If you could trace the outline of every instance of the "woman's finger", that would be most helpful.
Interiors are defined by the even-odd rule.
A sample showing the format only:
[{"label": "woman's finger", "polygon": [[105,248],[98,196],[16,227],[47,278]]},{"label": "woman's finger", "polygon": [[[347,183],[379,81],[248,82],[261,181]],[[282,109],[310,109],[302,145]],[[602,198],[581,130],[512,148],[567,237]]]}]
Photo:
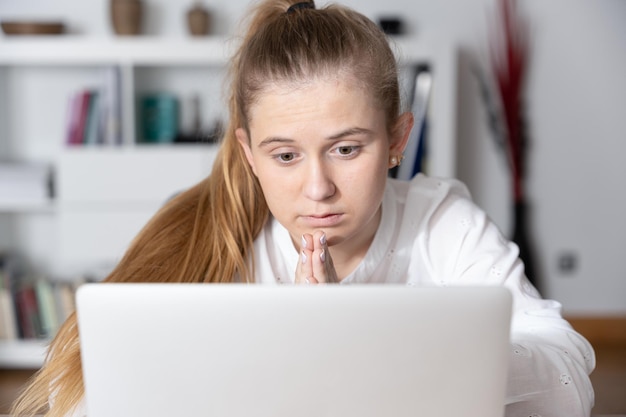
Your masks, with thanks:
[{"label": "woman's finger", "polygon": [[301,240],[299,261],[296,269],[296,273],[294,282],[297,284],[302,284],[315,283],[317,280],[313,278],[314,273],[312,268],[313,248],[313,239],[310,233],[302,236]]},{"label": "woman's finger", "polygon": [[332,258],[328,249],[325,232],[319,231],[314,233],[313,238],[314,249],[313,254],[312,265],[314,277],[320,282],[329,283],[333,283],[338,282],[336,272],[333,265]]}]

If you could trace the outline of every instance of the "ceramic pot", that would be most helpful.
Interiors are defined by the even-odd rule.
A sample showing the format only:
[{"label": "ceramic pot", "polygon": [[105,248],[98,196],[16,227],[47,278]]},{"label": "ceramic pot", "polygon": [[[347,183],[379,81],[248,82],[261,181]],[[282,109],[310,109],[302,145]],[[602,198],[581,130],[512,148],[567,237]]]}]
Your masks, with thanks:
[{"label": "ceramic pot", "polygon": [[115,33],[118,35],[136,35],[141,32],[143,9],[142,0],[110,0],[112,25]]},{"label": "ceramic pot", "polygon": [[208,34],[210,29],[210,12],[199,4],[197,4],[187,11],[187,22],[189,31],[192,35],[197,36],[203,36]]}]

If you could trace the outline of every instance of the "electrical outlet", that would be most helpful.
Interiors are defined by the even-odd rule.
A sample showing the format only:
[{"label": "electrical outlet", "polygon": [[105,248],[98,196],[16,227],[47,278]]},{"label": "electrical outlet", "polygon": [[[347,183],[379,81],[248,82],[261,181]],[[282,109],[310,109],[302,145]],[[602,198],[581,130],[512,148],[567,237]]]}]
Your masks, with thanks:
[{"label": "electrical outlet", "polygon": [[572,275],[576,270],[578,266],[578,257],[576,253],[572,252],[564,252],[559,255],[557,262],[558,262],[558,270],[561,274],[566,275]]}]

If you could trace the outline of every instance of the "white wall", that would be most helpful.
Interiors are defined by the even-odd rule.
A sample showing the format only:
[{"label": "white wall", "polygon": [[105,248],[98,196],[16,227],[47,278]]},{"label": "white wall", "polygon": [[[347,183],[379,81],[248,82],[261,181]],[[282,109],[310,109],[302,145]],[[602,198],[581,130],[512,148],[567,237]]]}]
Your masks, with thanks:
[{"label": "white wall", "polygon": [[[626,249],[623,237],[626,233],[626,188],[623,183],[626,178],[626,168],[622,160],[626,135],[626,3],[620,0],[586,1],[535,1],[524,1],[523,8],[532,26],[532,58],[527,90],[529,134],[532,143],[529,155],[528,197],[532,206],[532,232],[536,246],[538,267],[545,294],[562,302],[566,311],[571,314],[624,314],[626,310],[626,267],[621,260]],[[509,230],[510,210],[504,197],[510,190],[502,156],[495,151],[491,137],[482,134],[485,118],[476,95],[474,81],[465,76],[462,86],[462,111],[466,117],[461,118],[459,176],[469,184],[477,200],[505,230]],[[569,253],[576,257],[576,268],[567,274],[558,269],[559,257]]]},{"label": "white wall", "polygon": [[[626,311],[626,266],[623,262],[626,245],[624,238],[626,234],[626,166],[622,160],[626,146],[626,2],[617,0],[599,2],[578,1],[577,13],[564,20],[562,11],[568,2],[532,2],[542,41],[536,48],[536,55],[542,66],[531,74],[529,94],[533,99],[531,116],[536,126],[533,133],[536,149],[530,186],[535,200],[542,203],[537,215],[536,232],[542,245],[541,249],[548,257],[547,272],[552,274],[548,289],[578,309],[588,311],[600,307],[606,310]],[[571,276],[554,273],[557,253],[569,250],[578,255],[580,267]],[[550,21],[562,22],[557,26],[550,26]]]},{"label": "white wall", "polygon": [[[532,145],[529,155],[528,193],[532,208],[532,231],[537,251],[537,261],[544,295],[562,301],[567,314],[626,314],[626,264],[622,261],[626,248],[623,237],[626,233],[626,165],[621,160],[626,149],[626,4],[623,0],[526,0],[520,3],[532,26],[532,57],[527,92],[529,132]],[[468,184],[476,200],[507,233],[510,226],[509,181],[503,157],[496,150],[486,126],[486,118],[471,67],[485,65],[490,21],[493,17],[496,0],[388,0],[384,2],[369,0],[345,0],[344,4],[354,7],[373,18],[383,15],[398,14],[404,17],[410,35],[429,42],[454,42],[460,47],[463,59],[460,79],[458,176]],[[89,36],[111,36],[107,0],[0,0],[0,19],[19,18],[63,19],[72,31]],[[145,0],[147,8],[146,33],[161,36],[187,36],[183,12],[192,5],[192,0]],[[206,0],[205,4],[214,11],[214,33],[232,34],[249,1],[241,0],[222,2]],[[575,255],[577,262],[576,269],[566,274],[559,271],[558,260],[562,253]]]}]

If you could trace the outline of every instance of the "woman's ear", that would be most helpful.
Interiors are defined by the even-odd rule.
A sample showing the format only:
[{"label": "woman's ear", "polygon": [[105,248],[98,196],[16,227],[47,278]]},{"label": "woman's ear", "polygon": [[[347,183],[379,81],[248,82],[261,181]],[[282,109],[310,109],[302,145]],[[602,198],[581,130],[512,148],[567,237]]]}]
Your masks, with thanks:
[{"label": "woman's ear", "polygon": [[253,157],[250,146],[250,139],[244,128],[238,128],[235,130],[235,134],[238,141],[243,150],[247,160],[254,174],[257,175]]},{"label": "woman's ear", "polygon": [[399,116],[393,128],[390,140],[390,146],[389,150],[390,155],[399,155],[403,153],[407,145],[414,122],[414,115],[410,112],[405,112]]}]

